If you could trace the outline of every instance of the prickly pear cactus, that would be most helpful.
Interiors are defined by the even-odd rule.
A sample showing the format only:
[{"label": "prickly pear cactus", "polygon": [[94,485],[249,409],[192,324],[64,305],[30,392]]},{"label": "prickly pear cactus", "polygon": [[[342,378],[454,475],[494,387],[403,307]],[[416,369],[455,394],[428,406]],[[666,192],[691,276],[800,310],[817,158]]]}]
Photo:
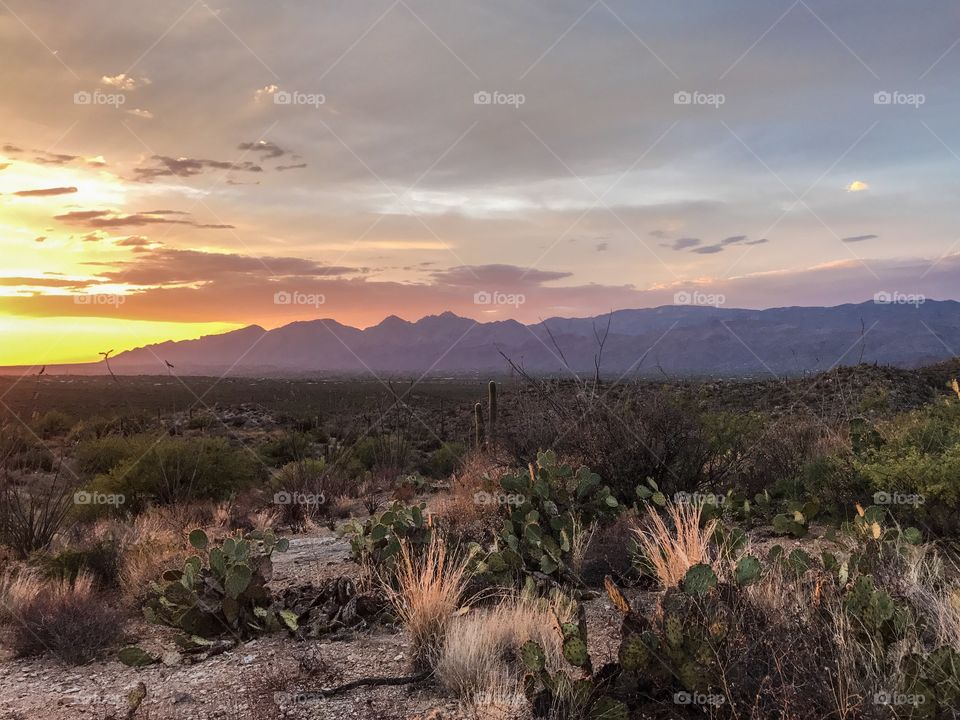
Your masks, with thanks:
[{"label": "prickly pear cactus", "polygon": [[406,541],[416,548],[428,544],[432,533],[432,523],[425,504],[407,506],[398,501],[385,511],[370,518],[364,523],[354,520],[344,526],[340,533],[350,538],[351,553],[354,560],[362,564],[370,564],[388,569],[394,567],[400,552],[401,542]]},{"label": "prickly pear cactus", "polygon": [[145,617],[149,620],[181,629],[189,636],[208,638],[226,634],[248,636],[287,627],[295,630],[295,619],[274,606],[272,595],[267,585],[272,576],[272,555],[274,551],[284,552],[288,549],[289,540],[277,537],[271,530],[253,532],[241,537],[227,537],[219,546],[211,547],[207,535],[201,530],[194,530],[189,537],[190,544],[200,553],[187,559],[182,570],[168,570],[162,577],[163,584],[153,583],[151,597],[143,609]]},{"label": "prickly pear cactus", "polygon": [[[625,678],[634,683],[637,689],[646,693],[671,688],[693,692],[707,692],[719,683],[719,654],[729,635],[732,615],[729,603],[736,589],[729,586],[717,586],[715,575],[713,581],[697,585],[698,592],[690,593],[675,588],[668,591],[661,600],[659,613],[650,621],[632,610],[629,604],[609,577],[605,581],[608,595],[613,603],[623,614],[621,641],[618,657]],[[702,581],[707,576],[703,570],[696,573]]]},{"label": "prickly pear cactus", "polygon": [[570,572],[567,563],[574,543],[576,528],[611,520],[619,510],[619,503],[596,474],[584,467],[576,471],[570,466],[559,463],[554,452],[539,452],[536,465],[531,464],[526,473],[505,476],[501,481],[504,496],[508,501],[503,505],[504,523],[498,539],[494,557],[488,559],[493,573],[523,568],[560,578]]},{"label": "prickly pear cactus", "polygon": [[587,647],[585,615],[581,605],[576,608],[577,621],[562,623],[555,618],[555,627],[561,638],[564,658],[572,667],[571,673],[560,671],[553,673],[546,665],[546,655],[542,647],[535,642],[529,641],[520,648],[520,659],[527,671],[524,681],[524,689],[535,717],[549,717],[553,720],[572,720],[584,718],[592,720],[628,720],[629,716],[627,706],[609,694],[614,676],[612,672],[594,676],[591,659]]}]

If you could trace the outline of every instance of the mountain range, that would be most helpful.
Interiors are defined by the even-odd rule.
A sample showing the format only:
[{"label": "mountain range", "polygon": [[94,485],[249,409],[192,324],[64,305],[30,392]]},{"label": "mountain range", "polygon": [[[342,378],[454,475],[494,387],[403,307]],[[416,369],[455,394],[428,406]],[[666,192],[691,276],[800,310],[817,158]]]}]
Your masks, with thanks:
[{"label": "mountain range", "polygon": [[[952,358],[960,345],[960,302],[929,301],[911,304],[869,302],[828,307],[789,307],[758,310],[676,305],[645,309],[618,310],[603,316],[580,318],[551,318],[528,326],[513,320],[479,322],[447,312],[410,322],[393,315],[366,330],[350,327],[330,319],[294,322],[268,331],[256,324],[223,334],[185,341],[160,343],[123,352],[110,359],[110,369],[119,374],[239,375],[244,376],[360,375],[393,376],[503,374],[511,369],[506,359],[534,374],[594,373],[598,354],[602,373],[608,376],[690,376],[745,377],[765,375],[793,375],[863,362],[915,367]],[[47,371],[92,374],[108,371],[103,363],[53,366]]]}]

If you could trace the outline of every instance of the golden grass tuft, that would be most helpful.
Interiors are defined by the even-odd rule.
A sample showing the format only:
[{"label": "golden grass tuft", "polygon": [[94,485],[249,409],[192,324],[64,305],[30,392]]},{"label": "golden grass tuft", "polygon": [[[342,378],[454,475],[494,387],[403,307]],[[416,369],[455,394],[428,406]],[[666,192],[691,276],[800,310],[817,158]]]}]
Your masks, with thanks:
[{"label": "golden grass tuft", "polygon": [[649,563],[654,573],[664,587],[674,587],[680,583],[692,565],[710,562],[710,540],[716,526],[716,520],[709,521],[701,527],[702,504],[696,503],[681,503],[668,501],[664,509],[665,517],[652,507],[648,507],[643,522],[632,531],[637,544]]},{"label": "golden grass tuft", "polygon": [[519,660],[519,650],[526,641],[533,640],[545,649],[548,667],[555,669],[563,667],[562,646],[559,635],[554,628],[553,611],[547,604],[530,599],[506,598],[494,607],[473,611],[452,621],[445,641],[434,663],[435,676],[445,688],[473,708],[484,705],[489,706],[488,711],[501,706],[510,707],[517,690],[523,673]]},{"label": "golden grass tuft", "polygon": [[462,601],[468,579],[467,558],[458,551],[448,549],[445,537],[439,532],[434,532],[428,544],[417,552],[407,543],[403,542],[394,578],[385,580],[384,587],[401,621],[410,637],[414,664],[420,668],[428,667],[441,648],[452,620]]}]

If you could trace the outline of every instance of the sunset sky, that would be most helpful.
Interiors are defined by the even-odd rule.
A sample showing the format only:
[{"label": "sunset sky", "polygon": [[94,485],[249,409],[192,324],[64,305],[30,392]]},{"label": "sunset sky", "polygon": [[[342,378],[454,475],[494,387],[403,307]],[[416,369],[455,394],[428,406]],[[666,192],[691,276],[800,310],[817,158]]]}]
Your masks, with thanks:
[{"label": "sunset sky", "polygon": [[[268,328],[322,316],[364,328],[392,314],[411,320],[447,310],[482,320],[594,315],[613,309],[671,304],[679,290],[719,294],[730,308],[863,302],[882,290],[960,299],[960,6],[955,2],[784,0],[671,3],[642,0],[281,2],[0,0],[0,365],[97,360],[97,352],[202,335],[256,323]],[[476,293],[521,297],[523,302],[475,302]]]}]

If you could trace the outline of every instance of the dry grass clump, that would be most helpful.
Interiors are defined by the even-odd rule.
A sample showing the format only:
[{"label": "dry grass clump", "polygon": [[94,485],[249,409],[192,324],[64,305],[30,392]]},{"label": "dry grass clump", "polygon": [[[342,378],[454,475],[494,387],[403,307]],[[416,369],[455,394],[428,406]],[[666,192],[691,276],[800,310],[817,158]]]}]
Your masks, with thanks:
[{"label": "dry grass clump", "polygon": [[535,640],[546,651],[548,668],[563,667],[562,646],[559,636],[554,629],[553,612],[546,604],[518,598],[508,598],[491,608],[481,609],[455,619],[451,624],[445,641],[434,663],[436,677],[444,687],[472,707],[483,705],[508,707],[518,691],[523,698],[520,682],[523,672],[519,663],[519,649],[527,640]]},{"label": "dry grass clump", "polygon": [[454,615],[459,608],[468,581],[467,558],[455,550],[449,550],[442,533],[434,532],[427,546],[418,552],[414,551],[408,543],[403,543],[394,577],[383,582],[387,593],[411,639],[414,662],[417,667],[427,667],[442,646]]},{"label": "dry grass clump", "polygon": [[181,568],[188,555],[183,526],[177,527],[180,521],[172,522],[170,516],[163,512],[148,511],[135,518],[124,535],[120,561],[120,578],[125,601],[135,604],[149,589],[149,583],[158,579],[166,569]]},{"label": "dry grass clump", "polygon": [[24,574],[5,584],[2,590],[7,621],[10,625],[10,646],[17,657],[41,655],[48,652],[63,661],[72,664],[83,664],[93,659],[116,640],[120,633],[120,615],[105,603],[104,598],[95,592],[93,577],[83,572],[73,581],[42,581]]},{"label": "dry grass clump", "polygon": [[487,530],[499,527],[502,510],[496,502],[484,502],[485,499],[501,493],[500,479],[510,468],[488,453],[470,452],[464,459],[460,471],[451,479],[449,491],[436,499],[434,511],[449,531],[460,537],[479,540]]},{"label": "dry grass clump", "polygon": [[265,508],[251,514],[249,518],[254,530],[259,531],[264,531],[273,528],[281,517],[281,510],[274,508]]},{"label": "dry grass clump", "polygon": [[716,527],[716,520],[711,520],[701,526],[702,505],[698,503],[680,503],[668,501],[664,509],[665,518],[653,508],[648,508],[642,524],[633,529],[634,537],[651,569],[664,587],[673,587],[679,584],[691,566],[701,563],[708,563],[710,559],[710,540]]}]

